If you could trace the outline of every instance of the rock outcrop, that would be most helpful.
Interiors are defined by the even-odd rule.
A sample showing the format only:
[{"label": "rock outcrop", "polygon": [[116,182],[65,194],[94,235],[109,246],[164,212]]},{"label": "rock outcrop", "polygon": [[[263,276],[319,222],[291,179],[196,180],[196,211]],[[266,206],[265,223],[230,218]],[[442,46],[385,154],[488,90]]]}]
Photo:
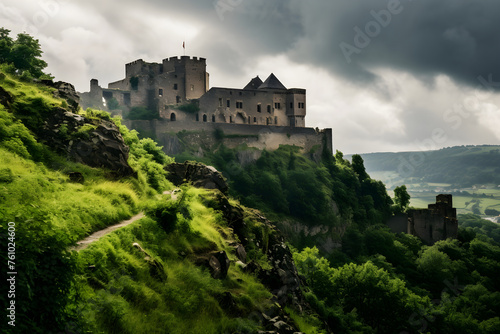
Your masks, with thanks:
[{"label": "rock outcrop", "polygon": [[105,168],[110,170],[116,176],[124,177],[136,174],[128,163],[129,147],[125,144],[117,126],[111,121],[100,119],[90,119],[55,106],[51,111],[50,115],[44,122],[42,129],[38,130],[39,141],[45,144],[58,152],[66,155],[72,160],[92,167]]},{"label": "rock outcrop", "polygon": [[194,162],[185,162],[183,163],[172,163],[165,167],[165,170],[169,173],[167,177],[171,182],[178,186],[186,182],[191,182],[196,187],[210,189],[217,189],[226,194],[228,190],[228,186],[222,174],[213,167]]},{"label": "rock outcrop", "polygon": [[54,93],[54,97],[63,99],[67,101],[68,105],[72,111],[76,112],[79,107],[80,98],[75,89],[73,85],[69,83],[60,81],[54,82],[51,80],[42,80],[42,83],[50,87],[57,89]]},{"label": "rock outcrop", "polygon": [[8,107],[12,104],[13,100],[12,95],[0,86],[0,104],[2,104],[6,107]]}]

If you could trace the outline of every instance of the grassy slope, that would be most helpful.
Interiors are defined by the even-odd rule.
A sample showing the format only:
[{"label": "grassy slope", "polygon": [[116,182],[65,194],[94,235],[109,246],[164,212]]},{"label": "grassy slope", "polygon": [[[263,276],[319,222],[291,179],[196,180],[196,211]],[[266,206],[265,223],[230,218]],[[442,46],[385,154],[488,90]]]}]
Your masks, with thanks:
[{"label": "grassy slope", "polygon": [[[125,142],[131,146],[130,164],[139,172],[139,177],[115,181],[107,178],[107,171],[70,162],[50,152],[17,118],[18,114],[0,106],[0,236],[6,237],[7,222],[16,222],[17,268],[17,332],[47,333],[74,329],[89,333],[215,333],[241,331],[255,332],[259,326],[260,312],[271,306],[270,293],[253,275],[244,273],[234,262],[236,258],[232,242],[237,241],[220,214],[207,206],[208,193],[196,189],[186,188],[185,208],[182,214],[178,214],[181,227],[167,234],[152,218],[145,218],[102,238],[80,253],[66,251],[70,246],[90,233],[129,217],[156,201],[169,201],[161,192],[172,187],[166,179],[158,161],[172,161],[158,156],[158,150],[151,141],[139,141],[136,133],[120,126]],[[15,77],[7,76],[0,80],[0,85],[11,93],[16,100],[31,108],[33,100],[43,105],[65,107],[65,101],[52,98],[52,89],[36,84],[20,82]],[[194,265],[197,254],[212,250],[226,250],[232,262],[227,279],[213,280],[207,269]],[[167,281],[159,281],[157,272],[152,271],[145,255],[131,245],[138,242],[152,259],[161,264]],[[259,249],[249,248],[247,256],[266,268],[268,260]],[[85,179],[83,184],[70,182],[67,173],[72,171],[82,172]],[[255,230],[262,230],[258,223],[247,217],[246,223]],[[21,116],[26,124],[32,121],[30,113]],[[6,294],[1,294],[0,303],[6,305]],[[227,304],[227,293],[231,293],[233,303]],[[1,261],[7,263],[6,254],[1,254]],[[317,330],[302,318],[302,323]]]},{"label": "grassy slope", "polygon": [[[251,320],[252,312],[261,311],[270,305],[271,295],[254,276],[245,273],[233,263],[237,260],[234,248],[228,244],[235,241],[231,231],[224,223],[219,213],[203,204],[207,191],[191,188],[186,189],[187,219],[178,213],[180,219],[184,221],[184,226],[168,234],[155,222],[149,218],[144,218],[139,222],[107,236],[79,254],[79,282],[83,290],[84,300],[80,306],[83,318],[89,319],[89,329],[94,333],[218,333],[248,330],[253,331],[259,325]],[[192,260],[202,253],[219,249],[226,251],[232,263],[226,279],[220,280],[212,279],[207,269],[194,265]],[[131,245],[137,242],[153,258],[161,262],[167,275],[166,283],[152,276],[144,254]],[[234,308],[226,306],[221,301],[226,292],[230,292],[237,304]],[[87,268],[91,265],[95,265],[96,269],[91,271]]]}]

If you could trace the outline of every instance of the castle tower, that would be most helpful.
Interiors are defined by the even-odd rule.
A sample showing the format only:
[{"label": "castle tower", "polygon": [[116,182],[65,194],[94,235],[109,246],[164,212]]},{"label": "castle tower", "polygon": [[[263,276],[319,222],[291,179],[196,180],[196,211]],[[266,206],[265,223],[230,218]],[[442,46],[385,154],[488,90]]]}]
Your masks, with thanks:
[{"label": "castle tower", "polygon": [[[194,99],[198,99],[207,92],[209,85],[209,76],[206,70],[206,59],[186,56],[183,56],[179,58],[177,57],[171,57],[163,60],[162,72],[167,80],[171,85],[170,89],[174,90],[176,103],[183,103]],[[166,91],[170,90],[167,87]]]}]

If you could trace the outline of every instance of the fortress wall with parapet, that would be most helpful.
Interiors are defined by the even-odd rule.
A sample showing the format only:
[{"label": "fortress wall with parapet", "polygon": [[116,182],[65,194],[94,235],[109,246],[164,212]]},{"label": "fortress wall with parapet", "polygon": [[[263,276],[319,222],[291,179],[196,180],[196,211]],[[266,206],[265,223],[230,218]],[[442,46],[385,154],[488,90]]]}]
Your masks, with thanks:
[{"label": "fortress wall with parapet", "polygon": [[[196,135],[191,136],[190,145],[198,145],[203,148],[208,149],[222,140],[225,145],[232,148],[245,144],[249,147],[271,150],[278,149],[280,145],[293,145],[301,147],[302,152],[309,152],[314,148],[316,152],[321,153],[324,145],[329,152],[333,152],[332,143],[332,129],[317,130],[313,128],[301,128],[283,127],[259,125],[252,125],[217,123],[191,122],[192,121],[183,122],[179,121],[173,122],[162,120],[145,121],[141,120],[134,121],[124,120],[123,122],[128,128],[136,130],[148,136],[153,136],[160,145],[164,146],[164,150],[167,154],[174,155],[182,152],[184,143],[180,143],[177,133],[185,130],[184,134],[195,133]],[[223,130],[224,138],[220,139],[215,137],[215,129]]]}]

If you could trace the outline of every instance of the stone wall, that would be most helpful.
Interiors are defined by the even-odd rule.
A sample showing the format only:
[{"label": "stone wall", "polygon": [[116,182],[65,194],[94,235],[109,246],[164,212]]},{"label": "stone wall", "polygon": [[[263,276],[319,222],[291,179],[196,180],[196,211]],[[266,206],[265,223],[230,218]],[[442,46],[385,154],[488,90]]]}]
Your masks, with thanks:
[{"label": "stone wall", "polygon": [[425,243],[431,245],[440,240],[444,240],[448,238],[456,238],[458,231],[458,224],[456,210],[453,206],[452,201],[452,195],[445,194],[441,194],[436,197],[436,204],[429,204],[427,209],[410,210],[407,214],[402,214],[394,216],[388,221],[388,225],[394,233],[404,232],[419,237]]},{"label": "stone wall", "polygon": [[[318,130],[311,128],[299,128],[257,125],[194,122],[188,121],[184,122],[180,121],[172,122],[164,120],[140,121],[123,120],[124,124],[130,129],[134,129],[147,136],[154,137],[158,143],[164,147],[164,151],[171,156],[180,153],[185,149],[186,142],[182,142],[177,134],[182,131],[182,137],[187,140],[187,144],[200,146],[200,150],[207,150],[222,141],[224,145],[233,148],[245,144],[249,147],[260,149],[275,150],[281,145],[294,145],[302,148],[302,153],[313,151],[320,155],[325,144],[328,151],[333,153],[331,129]],[[216,129],[224,132],[222,137],[216,138],[215,133]]]}]

